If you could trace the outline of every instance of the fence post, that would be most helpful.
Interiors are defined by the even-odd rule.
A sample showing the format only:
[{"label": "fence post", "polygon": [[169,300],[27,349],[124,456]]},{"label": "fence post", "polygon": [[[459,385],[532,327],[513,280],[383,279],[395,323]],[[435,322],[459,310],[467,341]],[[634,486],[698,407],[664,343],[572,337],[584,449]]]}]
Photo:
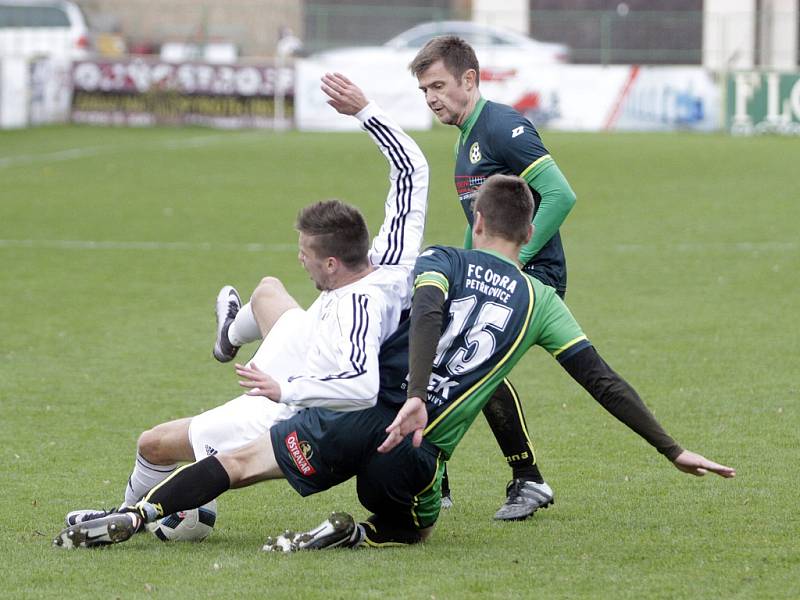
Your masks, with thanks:
[{"label": "fence post", "polygon": [[609,64],[611,55],[611,24],[609,16],[609,13],[605,12],[601,14],[601,36],[600,47],[601,55],[601,64],[605,66]]}]

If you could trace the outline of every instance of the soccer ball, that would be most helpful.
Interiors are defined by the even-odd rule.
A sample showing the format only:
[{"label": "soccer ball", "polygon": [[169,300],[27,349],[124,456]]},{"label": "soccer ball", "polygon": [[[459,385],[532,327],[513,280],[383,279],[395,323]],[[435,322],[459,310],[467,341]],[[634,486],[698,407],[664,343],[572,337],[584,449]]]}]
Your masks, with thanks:
[{"label": "soccer ball", "polygon": [[199,542],[206,538],[211,532],[214,526],[217,514],[216,501],[212,501],[198,508],[171,514],[147,526],[149,530],[162,541],[186,541]]}]

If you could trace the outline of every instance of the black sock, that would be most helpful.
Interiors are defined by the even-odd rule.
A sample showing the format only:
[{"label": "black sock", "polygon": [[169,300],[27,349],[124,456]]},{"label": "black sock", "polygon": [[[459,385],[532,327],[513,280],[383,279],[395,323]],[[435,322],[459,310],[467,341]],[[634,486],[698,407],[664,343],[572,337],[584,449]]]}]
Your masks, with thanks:
[{"label": "black sock", "polygon": [[542,484],[544,480],[535,461],[535,455],[527,433],[527,428],[518,395],[508,380],[504,380],[494,392],[491,398],[484,407],[483,412],[507,462],[512,469],[514,478],[532,480]]},{"label": "black sock", "polygon": [[391,520],[373,514],[364,522],[360,523],[365,532],[366,541],[367,545],[375,546],[390,545],[409,545],[421,542],[421,535],[418,529],[407,525],[403,525]]},{"label": "black sock", "polygon": [[443,473],[442,481],[441,486],[441,494],[443,497],[451,495],[449,477],[448,469],[447,465],[445,465]]},{"label": "black sock", "polygon": [[199,507],[211,501],[230,488],[230,478],[222,465],[216,456],[210,456],[197,462],[178,469],[175,473],[153,489],[145,496],[144,501],[156,506],[159,510],[162,516],[183,510],[187,510]]}]

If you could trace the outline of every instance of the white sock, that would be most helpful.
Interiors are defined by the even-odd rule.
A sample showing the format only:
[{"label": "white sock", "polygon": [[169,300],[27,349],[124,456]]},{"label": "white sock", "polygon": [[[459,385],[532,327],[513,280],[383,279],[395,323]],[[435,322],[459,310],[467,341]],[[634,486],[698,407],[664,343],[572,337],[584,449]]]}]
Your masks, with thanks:
[{"label": "white sock", "polygon": [[250,302],[248,302],[241,307],[228,330],[228,338],[231,344],[238,347],[250,342],[256,341],[262,339],[260,329],[253,313]]},{"label": "white sock", "polygon": [[147,461],[137,452],[134,468],[129,479],[125,494],[125,505],[132,505],[137,502],[154,487],[166,479],[178,467],[177,463],[169,465],[159,465],[153,464]]}]

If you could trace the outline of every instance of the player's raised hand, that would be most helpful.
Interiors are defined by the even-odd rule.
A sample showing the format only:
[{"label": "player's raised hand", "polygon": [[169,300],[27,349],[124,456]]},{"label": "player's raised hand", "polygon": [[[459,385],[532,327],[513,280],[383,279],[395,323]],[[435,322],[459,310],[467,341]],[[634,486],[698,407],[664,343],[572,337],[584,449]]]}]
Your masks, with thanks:
[{"label": "player's raised hand", "polygon": [[734,477],[736,473],[735,469],[713,462],[698,454],[685,449],[673,462],[674,466],[683,472],[698,476],[703,476],[709,472],[712,472],[726,478],[730,478]]},{"label": "player's raised hand", "polygon": [[353,83],[346,77],[339,73],[326,73],[321,79],[321,89],[330,99],[326,102],[340,113],[348,115],[355,115],[367,105],[368,101],[359,87]]},{"label": "player's raised hand", "polygon": [[273,378],[259,369],[253,362],[247,365],[236,363],[235,368],[237,375],[245,380],[238,381],[239,385],[249,389],[246,394],[252,396],[262,396],[279,403],[281,396],[280,384]]},{"label": "player's raised hand", "polygon": [[406,435],[413,432],[412,443],[414,447],[418,447],[422,444],[423,431],[427,423],[427,411],[424,403],[419,397],[408,398],[392,423],[386,428],[386,432],[389,434],[386,439],[378,448],[378,452],[385,453],[389,452],[401,442]]}]

